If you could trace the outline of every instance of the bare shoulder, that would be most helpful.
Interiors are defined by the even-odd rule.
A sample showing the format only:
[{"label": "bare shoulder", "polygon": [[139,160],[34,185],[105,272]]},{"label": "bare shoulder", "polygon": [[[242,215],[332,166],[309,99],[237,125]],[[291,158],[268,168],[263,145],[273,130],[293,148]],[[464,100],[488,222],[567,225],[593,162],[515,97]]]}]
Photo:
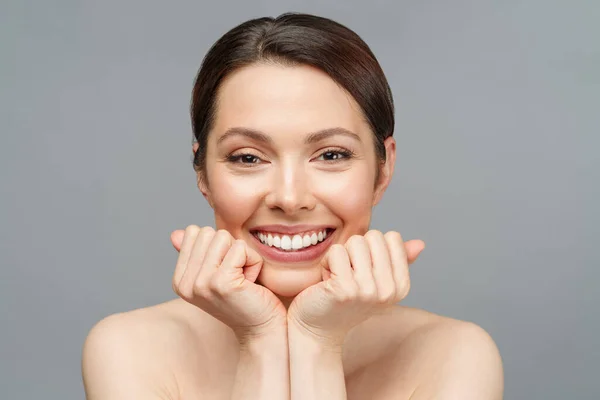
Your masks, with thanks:
[{"label": "bare shoulder", "polygon": [[450,398],[498,400],[503,399],[503,387],[504,381],[502,361],[497,345],[488,332],[475,323],[440,316],[437,321],[413,331],[400,345],[398,349],[398,354],[411,354],[415,360],[421,360],[416,364],[421,375],[412,398],[415,400],[433,398],[445,399]]},{"label": "bare shoulder", "polygon": [[108,316],[96,324],[90,331],[84,344],[82,358],[82,372],[87,399],[130,398],[175,399],[182,397],[182,392],[197,391],[199,387],[189,388],[189,382],[202,388],[203,381],[196,379],[186,379],[186,375],[198,373],[213,361],[206,358],[208,348],[216,349],[225,358],[235,354],[232,350],[227,331],[221,323],[195,307],[179,299],[154,306]]},{"label": "bare shoulder", "polygon": [[503,374],[501,357],[494,341],[486,331],[475,323],[449,318],[420,309],[401,306],[395,306],[369,320],[360,333],[361,343],[370,343],[372,359],[349,376],[349,394],[352,386],[358,396],[370,393],[372,398],[410,398],[414,400],[435,398],[440,399],[450,398],[473,399],[503,399]]}]

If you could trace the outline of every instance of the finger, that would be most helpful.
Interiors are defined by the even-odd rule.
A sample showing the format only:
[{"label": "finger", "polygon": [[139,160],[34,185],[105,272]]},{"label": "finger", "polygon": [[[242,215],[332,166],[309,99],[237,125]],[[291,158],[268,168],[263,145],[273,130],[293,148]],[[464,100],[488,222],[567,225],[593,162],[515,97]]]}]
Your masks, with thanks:
[{"label": "finger", "polygon": [[170,237],[171,241],[172,244],[176,251],[180,251],[184,236],[185,236],[185,231],[183,230],[176,230],[172,232]]},{"label": "finger", "polygon": [[388,245],[382,232],[375,230],[371,230],[366,233],[364,237],[368,245],[373,266],[372,271],[380,303],[388,303],[394,299],[396,292],[396,287],[393,275],[392,265],[388,249]]},{"label": "finger", "polygon": [[[186,228],[183,236],[180,247],[172,282],[173,288],[177,294],[182,280],[185,273],[190,256],[197,237],[202,229],[195,225],[191,225]],[[170,236],[173,238],[174,233]]]},{"label": "finger", "polygon": [[257,251],[250,247],[247,243],[243,241],[245,252],[246,261],[243,269],[246,279],[254,283],[256,280],[262,268],[264,260]]},{"label": "finger", "polygon": [[189,256],[186,269],[181,279],[180,287],[180,291],[188,296],[192,296],[194,284],[198,275],[202,268],[205,257],[211,242],[215,234],[213,227],[203,227],[200,231],[196,238],[195,242]]},{"label": "finger", "polygon": [[233,244],[225,256],[219,268],[219,273],[227,274],[231,277],[236,278],[242,278],[240,282],[246,279],[252,282],[255,281],[262,266],[263,260],[261,256],[254,250],[247,245],[245,241],[238,239]]},{"label": "finger", "polygon": [[404,243],[405,251],[407,255],[408,263],[409,265],[416,261],[417,258],[424,249],[426,243],[421,240],[409,240]]},{"label": "finger", "polygon": [[354,278],[362,294],[368,296],[377,296],[377,288],[374,280],[372,268],[372,262],[369,247],[364,236],[354,235],[348,239],[345,245],[346,250],[348,254],[351,266],[354,272]]},{"label": "finger", "polygon": [[327,271],[331,278],[338,279],[342,281],[353,281],[353,275],[349,257],[345,248],[339,244],[333,244],[321,261],[321,266]]},{"label": "finger", "polygon": [[221,265],[216,270],[216,275],[214,276],[220,279],[214,279],[212,283],[216,285],[217,292],[224,294],[229,289],[241,286],[244,281],[243,269],[246,259],[246,255],[244,242],[241,240],[235,240],[224,256]]},{"label": "finger", "polygon": [[391,231],[386,233],[384,236],[388,245],[388,249],[392,265],[392,269],[396,290],[396,302],[402,300],[408,293],[410,289],[410,281],[407,258],[402,237],[398,232]]},{"label": "finger", "polygon": [[196,278],[196,281],[204,281],[209,279],[214,274],[221,264],[224,258],[234,242],[234,239],[228,231],[221,229],[216,232],[209,246],[203,261],[201,270]]},{"label": "finger", "polygon": [[[333,244],[321,262],[324,271],[328,271],[329,279],[324,280],[324,287],[331,293],[340,298],[346,299],[353,298],[357,295],[358,289],[353,274],[349,256],[344,246],[340,244]],[[323,271],[323,276],[327,273]]]}]

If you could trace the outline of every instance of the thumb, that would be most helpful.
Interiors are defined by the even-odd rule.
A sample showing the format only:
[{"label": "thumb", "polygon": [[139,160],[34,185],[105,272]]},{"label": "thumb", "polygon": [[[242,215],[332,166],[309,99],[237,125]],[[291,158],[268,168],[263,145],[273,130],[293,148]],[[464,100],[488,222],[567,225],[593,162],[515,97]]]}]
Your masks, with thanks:
[{"label": "thumb", "polygon": [[178,252],[180,251],[184,236],[185,232],[184,230],[176,230],[171,233],[170,239],[173,246]]},{"label": "thumb", "polygon": [[421,240],[409,240],[404,243],[406,253],[408,261],[408,264],[415,262],[418,257],[425,247],[425,243]]}]

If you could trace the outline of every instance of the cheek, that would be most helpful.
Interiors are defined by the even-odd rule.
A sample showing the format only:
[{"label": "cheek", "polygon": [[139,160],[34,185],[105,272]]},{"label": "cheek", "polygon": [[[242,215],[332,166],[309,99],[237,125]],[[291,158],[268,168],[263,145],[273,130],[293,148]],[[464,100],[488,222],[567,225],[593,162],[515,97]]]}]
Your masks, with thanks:
[{"label": "cheek", "polygon": [[211,180],[210,193],[213,203],[217,229],[226,229],[233,233],[237,231],[249,218],[258,206],[259,198],[255,193],[255,188],[250,180],[232,176],[224,172],[215,171],[215,177]]},{"label": "cheek", "polygon": [[373,204],[373,183],[374,177],[370,170],[354,168],[345,173],[333,175],[330,177],[324,176],[314,183],[317,185],[316,189],[320,195],[321,200],[331,212],[338,216],[352,233],[363,233],[368,230]]}]

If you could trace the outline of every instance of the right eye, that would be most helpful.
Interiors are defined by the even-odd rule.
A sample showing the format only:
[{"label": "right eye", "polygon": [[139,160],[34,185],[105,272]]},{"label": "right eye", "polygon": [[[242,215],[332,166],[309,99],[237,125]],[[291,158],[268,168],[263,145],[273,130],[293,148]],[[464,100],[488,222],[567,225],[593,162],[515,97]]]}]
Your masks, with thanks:
[{"label": "right eye", "polygon": [[249,153],[243,153],[239,154],[233,154],[228,156],[227,159],[228,162],[236,164],[242,164],[245,166],[250,166],[253,164],[258,164],[262,161],[259,157]]}]

